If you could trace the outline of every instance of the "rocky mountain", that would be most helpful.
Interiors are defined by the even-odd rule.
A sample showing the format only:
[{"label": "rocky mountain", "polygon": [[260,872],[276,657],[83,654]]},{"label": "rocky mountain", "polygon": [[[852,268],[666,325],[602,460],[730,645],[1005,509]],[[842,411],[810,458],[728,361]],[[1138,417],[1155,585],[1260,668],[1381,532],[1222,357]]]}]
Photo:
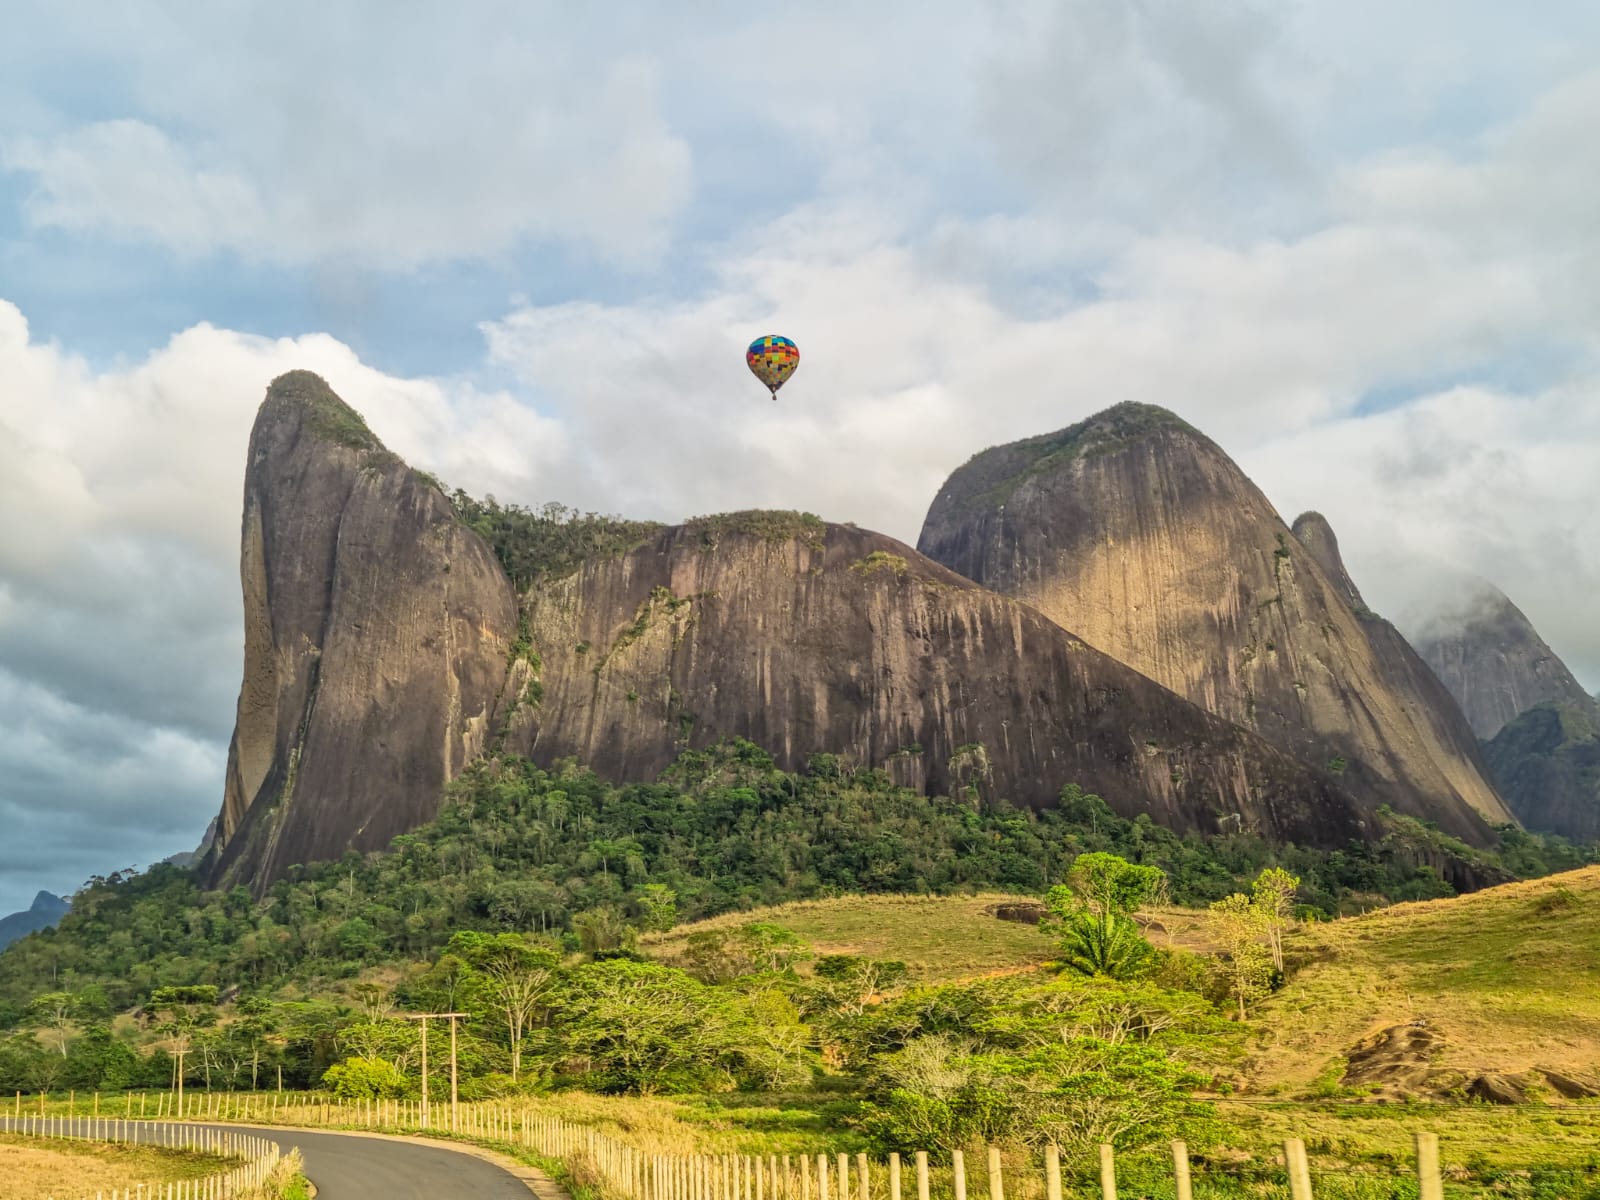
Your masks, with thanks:
[{"label": "rocky mountain", "polygon": [[762,745],[786,768],[800,768],[815,751],[830,751],[863,765],[883,766],[903,785],[948,795],[965,788],[1031,805],[1050,805],[1069,781],[1098,792],[1126,816],[1142,812],[1181,830],[1239,828],[1326,846],[1361,835],[1365,817],[1347,782],[1313,772],[1085,644],[1031,609],[981,588],[883,535],[793,514],[745,513],[669,527],[627,554],[590,560],[570,576],[533,588],[525,599],[532,654],[514,667],[511,688],[525,699],[509,720],[505,745],[542,762],[573,755],[612,778],[651,779],[683,750],[738,735]]},{"label": "rocky mountain", "polygon": [[[379,847],[438,812],[443,784],[475,756],[495,747],[519,751],[545,763],[573,754],[613,778],[650,779],[685,749],[737,734],[760,743],[789,768],[829,751],[929,791],[963,790],[1049,805],[1068,782],[1098,791],[1124,814],[1143,812],[1183,830],[1245,829],[1327,847],[1377,833],[1375,802],[1407,808],[1405,793],[1362,763],[1307,765],[1148,680],[1025,606],[986,590],[883,536],[794,514],[738,514],[671,528],[621,524],[622,541],[532,555],[496,540],[501,560],[431,480],[408,469],[318,377],[298,371],[274,381],[255,421],[245,479],[241,566],[247,623],[244,674],[216,838],[201,867],[208,880],[264,886],[294,864]],[[528,586],[519,602],[502,562]]]},{"label": "rocky mountain", "polygon": [[1586,695],[1580,701],[1540,703],[1503,726],[1486,745],[1486,757],[1516,815],[1527,827],[1586,842],[1600,841],[1600,703]]},{"label": "rocky mountain", "polygon": [[1235,725],[1248,729],[1310,766],[1347,771],[1357,768],[1389,785],[1385,802],[1479,845],[1492,840],[1488,824],[1511,819],[1452,711],[1441,711],[1410,658],[1358,617],[1359,593],[1341,565],[1330,575],[1320,523],[1308,520],[1302,544],[1251,481],[1215,443],[1165,409],[1124,403],[1061,431],[984,451],[954,473],[934,500],[918,542],[923,553],[984,586],[1017,597],[1092,645]]},{"label": "rocky mountain", "polygon": [[1460,704],[1478,737],[1492,740],[1506,724],[1539,704],[1576,705],[1580,708],[1593,700],[1524,614],[1504,593],[1485,580],[1474,580],[1422,625],[1415,635],[1417,649]]},{"label": "rocky mountain", "polygon": [[[244,670],[221,814],[200,868],[208,881],[264,887],[295,864],[378,848],[438,813],[444,784],[478,755],[504,748],[548,765],[571,755],[618,780],[651,779],[685,751],[735,735],[755,741],[791,770],[826,752],[924,790],[1050,805],[1069,782],[1102,794],[1116,810],[1196,832],[1239,829],[1326,848],[1381,835],[1380,806],[1425,818],[1476,844],[1491,840],[1482,814],[1504,816],[1473,763],[1425,713],[1421,686],[1405,691],[1317,557],[1291,535],[1221,451],[1160,410],[1126,410],[1038,451],[981,456],[940,496],[924,537],[960,574],[885,536],[799,514],[739,513],[671,526],[512,512],[443,491],[391,453],[318,376],[296,371],[273,381],[255,421],[245,477],[241,561],[246,627]],[[1084,569],[1103,583],[1122,571],[1122,590],[1085,588],[1068,563],[1091,522],[1088,546],[1123,545],[1123,558]]]},{"label": "rocky mountain", "polygon": [[436,484],[408,468],[318,376],[298,370],[272,382],[253,427],[245,476],[241,563],[245,616],[244,671],[216,839],[203,868],[214,882],[242,880],[262,885],[297,863],[386,847],[395,836],[436,815],[441,787],[485,746],[517,622],[516,598],[489,546],[462,524]]},{"label": "rocky mountain", "polygon": [[70,904],[65,900],[46,891],[39,891],[29,909],[0,918],[0,949],[31,933],[54,926],[70,909]]}]

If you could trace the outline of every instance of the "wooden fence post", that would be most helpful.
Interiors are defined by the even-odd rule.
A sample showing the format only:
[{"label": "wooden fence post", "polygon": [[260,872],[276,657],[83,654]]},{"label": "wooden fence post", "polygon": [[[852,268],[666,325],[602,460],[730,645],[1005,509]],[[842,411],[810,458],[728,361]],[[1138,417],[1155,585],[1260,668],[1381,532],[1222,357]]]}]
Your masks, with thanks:
[{"label": "wooden fence post", "polygon": [[856,1162],[858,1177],[858,1194],[859,1200],[871,1200],[869,1184],[869,1171],[867,1155],[859,1152],[856,1157]]},{"label": "wooden fence post", "polygon": [[967,1183],[964,1157],[964,1153],[960,1150],[952,1150],[952,1159],[953,1186],[955,1200],[967,1200]]},{"label": "wooden fence post", "polygon": [[1433,1133],[1420,1131],[1415,1134],[1416,1163],[1420,1200],[1443,1200],[1441,1168],[1437,1135]]},{"label": "wooden fence post", "polygon": [[1114,1152],[1113,1145],[1106,1143],[1102,1143],[1099,1148],[1102,1200],[1117,1200],[1117,1195],[1115,1175]]},{"label": "wooden fence post", "polygon": [[1171,1143],[1176,1189],[1176,1200],[1192,1200],[1192,1192],[1189,1161],[1186,1143],[1181,1140],[1176,1140]]},{"label": "wooden fence post", "polygon": [[890,1200],[901,1200],[901,1164],[899,1152],[891,1152],[889,1159],[889,1178]]},{"label": "wooden fence post", "polygon": [[1061,1200],[1062,1195],[1061,1186],[1059,1148],[1052,1142],[1046,1147],[1045,1154],[1046,1182],[1046,1200]]},{"label": "wooden fence post", "polygon": [[988,1187],[990,1200],[1004,1200],[1004,1193],[1000,1149],[996,1146],[990,1145],[987,1152]]},{"label": "wooden fence post", "polygon": [[1289,1178],[1292,1200],[1314,1200],[1307,1157],[1303,1140],[1296,1138],[1292,1138],[1285,1141],[1285,1155]]},{"label": "wooden fence post", "polygon": [[927,1151],[915,1151],[915,1168],[917,1188],[917,1200],[930,1200],[930,1183]]}]

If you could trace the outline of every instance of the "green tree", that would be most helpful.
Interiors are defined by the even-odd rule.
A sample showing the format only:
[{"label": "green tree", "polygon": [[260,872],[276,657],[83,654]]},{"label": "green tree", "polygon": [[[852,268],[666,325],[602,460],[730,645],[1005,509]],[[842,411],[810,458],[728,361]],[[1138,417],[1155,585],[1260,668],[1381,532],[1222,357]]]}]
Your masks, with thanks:
[{"label": "green tree", "polygon": [[181,1113],[185,1074],[185,1062],[197,1031],[214,1020],[219,991],[215,985],[182,985],[158,988],[152,992],[150,1000],[152,1009],[165,1016],[157,1031],[166,1034],[175,1061],[174,1079],[179,1109]]},{"label": "green tree", "polygon": [[636,931],[630,926],[618,910],[610,906],[602,906],[578,914],[572,918],[572,926],[578,937],[580,947],[584,953],[592,955],[632,948],[637,939]]},{"label": "green tree", "polygon": [[521,1074],[524,1038],[529,1024],[544,1008],[555,987],[559,962],[558,956],[547,947],[534,947],[502,937],[501,944],[487,958],[480,967],[485,978],[484,997],[506,1026],[510,1051],[512,1083],[518,1082]]},{"label": "green tree", "polygon": [[1247,1004],[1266,994],[1271,980],[1271,957],[1263,943],[1265,935],[1261,910],[1249,896],[1239,893],[1213,903],[1208,909],[1206,928],[1209,935],[1223,950],[1228,991],[1238,1002],[1238,1019],[1242,1022],[1247,1019]]},{"label": "green tree", "polygon": [[38,996],[31,1001],[27,1008],[28,1014],[40,1022],[55,1049],[64,1060],[67,1056],[76,1009],[76,999],[71,993],[64,991],[53,991]]},{"label": "green tree", "polygon": [[1083,854],[1076,859],[1065,883],[1051,889],[1044,904],[1052,918],[1045,928],[1060,938],[1061,960],[1065,967],[1084,975],[1126,979],[1135,976],[1149,965],[1154,951],[1130,915],[1140,906],[1160,896],[1166,878],[1158,868],[1133,864],[1117,856],[1103,852]]},{"label": "green tree", "polygon": [[667,932],[677,924],[677,895],[672,889],[662,884],[651,883],[640,888],[635,899],[639,910],[641,928],[649,932]]},{"label": "green tree", "polygon": [[1277,866],[1262,871],[1252,885],[1252,904],[1256,908],[1274,968],[1280,973],[1284,970],[1284,935],[1295,919],[1295,903],[1301,880],[1290,872]]},{"label": "green tree", "polygon": [[560,1032],[566,1055],[587,1062],[593,1080],[604,1089],[647,1093],[702,1086],[719,1091],[739,1060],[745,1042],[740,1015],[727,996],[670,967],[627,960],[610,960],[585,964],[572,971],[559,999]]},{"label": "green tree", "polygon": [[329,1067],[322,1076],[323,1083],[334,1095],[342,1099],[361,1100],[401,1097],[405,1094],[407,1087],[406,1079],[392,1063],[379,1058],[349,1057]]}]

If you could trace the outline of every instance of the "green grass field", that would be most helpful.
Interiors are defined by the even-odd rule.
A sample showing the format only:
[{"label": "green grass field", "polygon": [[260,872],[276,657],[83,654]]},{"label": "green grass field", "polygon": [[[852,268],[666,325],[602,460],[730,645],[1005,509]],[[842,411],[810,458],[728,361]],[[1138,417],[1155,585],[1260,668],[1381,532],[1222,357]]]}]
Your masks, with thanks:
[{"label": "green grass field", "polygon": [[734,928],[759,921],[775,924],[799,934],[820,954],[851,954],[904,961],[918,982],[939,982],[1031,968],[1047,960],[1053,952],[1053,943],[1033,925],[997,919],[992,913],[1000,905],[1037,902],[1035,898],[983,893],[972,897],[868,896],[797,902],[747,913],[730,914],[674,929],[671,933],[645,938],[644,951],[670,961],[679,953],[689,936],[700,930]]}]

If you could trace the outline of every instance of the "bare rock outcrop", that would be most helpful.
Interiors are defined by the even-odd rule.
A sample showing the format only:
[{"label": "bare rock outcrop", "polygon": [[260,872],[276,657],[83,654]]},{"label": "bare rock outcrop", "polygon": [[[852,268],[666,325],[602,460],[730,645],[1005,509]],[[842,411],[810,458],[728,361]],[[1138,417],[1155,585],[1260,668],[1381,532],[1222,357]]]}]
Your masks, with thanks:
[{"label": "bare rock outcrop", "polygon": [[518,621],[514,592],[486,543],[461,523],[439,488],[384,448],[362,420],[316,375],[298,370],[272,381],[253,428],[245,480],[241,564],[245,614],[244,672],[216,837],[202,868],[213,883],[244,882],[261,889],[294,864],[337,857],[348,849],[375,850],[437,814],[444,784],[484,748]]},{"label": "bare rock outcrop", "polygon": [[1352,777],[1317,772],[1101,653],[1032,609],[980,587],[884,535],[792,514],[738,514],[666,529],[630,553],[587,561],[570,577],[536,586],[523,598],[531,646],[512,677],[522,701],[503,731],[506,746],[543,762],[573,755],[611,778],[651,779],[680,753],[731,736],[748,738],[794,769],[820,750],[890,772],[897,782],[932,793],[998,795],[1029,806],[1052,806],[1066,783],[1097,792],[1124,816],[1143,814],[1178,830],[1248,829],[1268,837],[1330,847],[1382,832],[1362,816],[1351,783],[1381,784],[1358,768]]},{"label": "bare rock outcrop", "polygon": [[1336,581],[1285,525],[1261,492],[1217,445],[1165,409],[1124,403],[1064,430],[982,452],[953,474],[932,504],[918,544],[923,553],[985,586],[1023,600],[1090,644],[1228,721],[1258,734],[1307,765],[1360,774],[1347,782],[1370,810],[1385,804],[1480,846],[1492,841],[1491,823],[1511,819],[1492,782],[1422,706],[1416,687],[1397,686],[1351,603],[1360,597],[1347,577]]},{"label": "bare rock outcrop", "polygon": [[[1299,515],[1291,527],[1297,541],[1311,553],[1338,594],[1345,600],[1365,633],[1383,679],[1434,749],[1433,756],[1464,794],[1470,794],[1476,781],[1498,781],[1485,759],[1479,740],[1453,695],[1395,625],[1369,609],[1344,564],[1335,533],[1325,517],[1314,511]],[[1503,822],[1516,813],[1512,806],[1482,810],[1491,821]],[[1503,788],[1497,787],[1502,803],[1507,799]]]}]

